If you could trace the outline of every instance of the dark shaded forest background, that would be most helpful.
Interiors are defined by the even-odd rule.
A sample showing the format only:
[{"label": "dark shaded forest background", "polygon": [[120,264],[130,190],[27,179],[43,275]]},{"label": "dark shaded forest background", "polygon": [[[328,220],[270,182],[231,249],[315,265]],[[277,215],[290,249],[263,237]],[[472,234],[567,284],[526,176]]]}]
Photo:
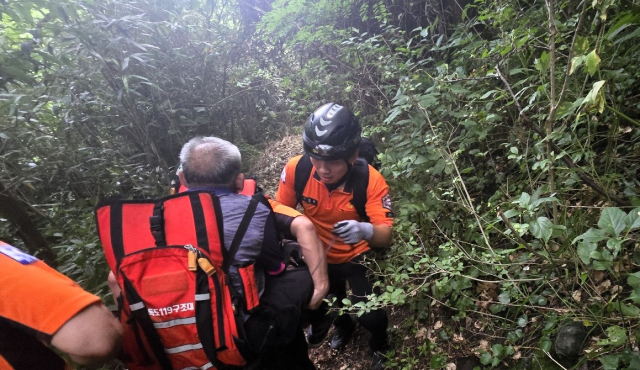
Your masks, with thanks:
[{"label": "dark shaded forest background", "polygon": [[[105,295],[107,269],[97,237],[92,211],[99,198],[114,195],[158,197],[166,194],[181,145],[195,135],[216,135],[240,146],[248,172],[268,147],[286,135],[296,135],[312,110],[329,100],[346,104],[360,117],[366,135],[378,143],[382,171],[391,186],[397,221],[394,246],[370,266],[381,276],[379,295],[355,311],[380,306],[407,312],[405,324],[392,328],[395,347],[390,364],[398,369],[443,369],[457,356],[476,356],[482,368],[511,367],[533,356],[548,357],[558,328],[571,321],[582,322],[590,332],[582,354],[565,368],[639,369],[640,307],[640,3],[627,0],[459,0],[349,0],[144,1],[0,0],[0,238],[40,257],[92,291]],[[419,345],[403,343],[407,337],[421,339]]]}]

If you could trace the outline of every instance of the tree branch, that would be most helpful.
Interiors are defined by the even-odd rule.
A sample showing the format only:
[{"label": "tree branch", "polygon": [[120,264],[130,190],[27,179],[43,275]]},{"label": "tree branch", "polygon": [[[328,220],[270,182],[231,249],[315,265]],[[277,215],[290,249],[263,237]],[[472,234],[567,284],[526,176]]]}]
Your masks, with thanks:
[{"label": "tree branch", "polygon": [[[565,92],[567,87],[570,75],[572,61],[574,53],[575,44],[577,39],[578,33],[582,23],[584,16],[587,2],[584,0],[583,5],[575,31],[573,36],[571,45],[569,49],[566,72],[565,73],[563,84],[556,103],[555,102],[556,109],[561,103],[564,97]],[[554,102],[551,103],[554,104]]]},{"label": "tree branch", "polygon": [[[571,159],[568,155],[565,155],[561,158],[567,167],[578,170],[576,173],[580,179],[597,192],[607,198],[619,205],[624,206],[632,206],[629,202],[612,194],[609,193],[599,185],[591,178],[574,162]],[[546,137],[542,130],[525,115],[510,85],[500,70],[498,65],[495,66],[496,70],[499,77],[502,81],[510,94],[519,112],[520,121],[528,126],[540,136],[542,137]],[[557,146],[550,138],[548,141],[555,152],[560,153],[565,152]]]},{"label": "tree branch", "polygon": [[[555,72],[556,62],[556,54],[555,41],[557,32],[557,28],[555,26],[555,7],[554,0],[544,0],[548,11],[549,46],[550,61],[549,64],[550,88],[550,100],[549,113],[545,125],[546,136],[549,137],[553,131],[553,124],[557,107],[556,100]],[[548,140],[546,147],[546,157],[550,164],[548,171],[548,177],[549,189],[551,193],[555,193],[555,175],[553,166],[553,162],[551,154],[551,140]],[[553,219],[556,220],[558,212],[556,204],[552,204],[552,209]]]}]

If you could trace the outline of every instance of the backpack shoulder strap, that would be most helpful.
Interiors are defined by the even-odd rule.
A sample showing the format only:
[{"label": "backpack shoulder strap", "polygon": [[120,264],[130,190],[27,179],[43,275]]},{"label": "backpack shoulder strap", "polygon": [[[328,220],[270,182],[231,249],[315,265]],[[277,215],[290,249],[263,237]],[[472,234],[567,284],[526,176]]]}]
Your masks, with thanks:
[{"label": "backpack shoulder strap", "polygon": [[262,192],[255,193],[257,194],[252,195],[252,198],[256,200],[260,203],[264,205],[272,212],[274,212],[272,207],[267,198]]},{"label": "backpack shoulder strap", "polygon": [[295,180],[294,185],[296,197],[296,203],[301,205],[302,198],[302,194],[310,176],[313,167],[310,158],[306,153],[300,159],[296,166],[295,171]]},{"label": "backpack shoulder strap", "polygon": [[350,186],[353,193],[353,198],[351,202],[355,208],[360,217],[369,223],[369,218],[366,213],[367,191],[369,183],[369,165],[364,159],[358,158],[354,164],[350,181]]},{"label": "backpack shoulder strap", "polygon": [[257,207],[260,202],[256,199],[252,197],[233,239],[228,252],[224,259],[223,266],[223,270],[227,275],[229,272],[229,267],[238,251],[241,242],[255,213]]}]

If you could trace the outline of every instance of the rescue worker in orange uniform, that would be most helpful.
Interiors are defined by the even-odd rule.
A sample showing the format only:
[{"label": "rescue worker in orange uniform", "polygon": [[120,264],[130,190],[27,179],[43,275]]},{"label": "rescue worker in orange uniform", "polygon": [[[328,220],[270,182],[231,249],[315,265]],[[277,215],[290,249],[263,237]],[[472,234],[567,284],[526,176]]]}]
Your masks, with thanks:
[{"label": "rescue worker in orange uniform", "polygon": [[37,369],[70,370],[70,366],[54,352],[54,348],[66,354],[74,362],[81,365],[97,365],[112,359],[119,349],[123,330],[119,322],[103,304],[98,297],[85,291],[73,281],[48,266],[43,262],[0,240],[0,370],[33,370]]},{"label": "rescue worker in orange uniform", "polygon": [[[309,156],[313,167],[308,178],[300,179],[295,178],[298,164],[305,159],[301,156],[294,157],[287,163],[282,173],[275,199],[287,206],[294,207],[300,201],[305,216],[312,221],[326,249],[330,287],[329,292],[337,297],[339,303],[346,295],[346,285],[347,281],[352,292],[351,302],[367,301],[366,296],[373,293],[372,284],[367,275],[367,268],[361,264],[364,254],[372,248],[386,248],[391,245],[393,216],[388,185],[380,173],[368,164],[355,166],[358,155],[358,146],[361,139],[361,127],[356,117],[345,107],[329,102],[316,110],[308,119],[303,134],[303,144],[305,156]],[[385,361],[384,352],[389,348],[387,334],[388,319],[385,310],[379,309],[358,316],[358,322],[371,333],[369,345],[373,358],[372,369],[382,369]],[[341,315],[334,321],[335,329],[329,343],[332,349],[341,349],[348,343],[355,328],[355,324],[348,315]],[[354,193],[365,189],[355,189],[360,182],[355,182],[356,176],[367,176],[365,218],[354,207]],[[306,335],[311,348],[321,344],[330,327],[324,323],[313,323]],[[301,194],[296,194],[297,181],[307,181]]]}]

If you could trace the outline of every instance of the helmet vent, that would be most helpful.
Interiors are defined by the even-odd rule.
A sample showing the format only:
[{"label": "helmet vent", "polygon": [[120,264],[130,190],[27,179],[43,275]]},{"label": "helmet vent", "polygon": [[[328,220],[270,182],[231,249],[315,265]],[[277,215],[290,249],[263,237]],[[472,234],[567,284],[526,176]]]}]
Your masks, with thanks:
[{"label": "helmet vent", "polygon": [[342,105],[334,104],[329,110],[326,115],[329,120],[332,119],[336,112],[337,112],[344,107],[340,106]]}]

